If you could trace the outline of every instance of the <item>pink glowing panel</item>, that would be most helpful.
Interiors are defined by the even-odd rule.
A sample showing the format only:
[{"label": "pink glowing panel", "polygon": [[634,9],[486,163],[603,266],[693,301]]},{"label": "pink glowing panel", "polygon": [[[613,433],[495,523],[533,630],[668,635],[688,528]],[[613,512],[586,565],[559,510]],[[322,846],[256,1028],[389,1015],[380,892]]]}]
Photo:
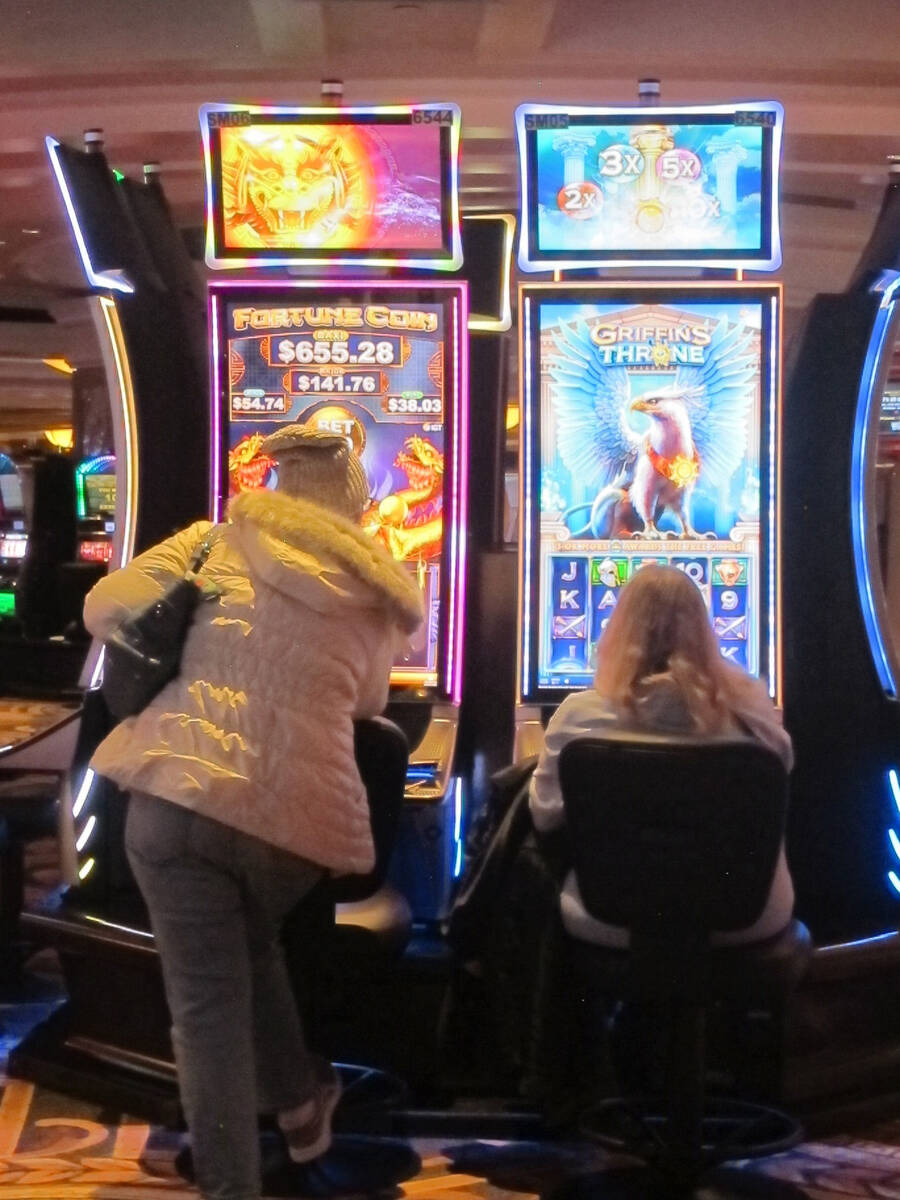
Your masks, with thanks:
[{"label": "pink glowing panel", "polygon": [[200,113],[205,155],[207,186],[207,264],[216,268],[307,263],[399,265],[456,270],[462,263],[458,203],[458,158],[460,115],[457,106],[436,104],[346,108],[294,108],[214,104],[203,106]]}]

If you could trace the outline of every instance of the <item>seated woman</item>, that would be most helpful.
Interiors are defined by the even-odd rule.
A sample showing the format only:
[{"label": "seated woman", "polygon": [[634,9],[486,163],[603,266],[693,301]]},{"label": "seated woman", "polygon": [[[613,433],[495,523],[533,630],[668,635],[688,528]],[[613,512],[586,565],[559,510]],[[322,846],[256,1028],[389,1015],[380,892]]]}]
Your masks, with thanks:
[{"label": "seated woman", "polygon": [[[564,816],[557,761],[564,745],[574,738],[602,734],[606,729],[747,736],[774,750],[789,770],[793,760],[791,741],[762,683],[722,658],[702,596],[693,582],[677,568],[646,566],[625,586],[597,648],[598,664],[593,688],[570,695],[560,706],[547,726],[543,752],[530,784],[529,803],[534,825],[540,833],[561,828]],[[719,945],[743,944],[767,939],[781,932],[792,918],[793,888],[782,844],[767,903],[759,919],[749,928],[712,939]],[[563,925],[572,937],[610,947],[628,946],[628,930],[595,920],[585,909],[572,872],[563,886],[561,904]]]}]

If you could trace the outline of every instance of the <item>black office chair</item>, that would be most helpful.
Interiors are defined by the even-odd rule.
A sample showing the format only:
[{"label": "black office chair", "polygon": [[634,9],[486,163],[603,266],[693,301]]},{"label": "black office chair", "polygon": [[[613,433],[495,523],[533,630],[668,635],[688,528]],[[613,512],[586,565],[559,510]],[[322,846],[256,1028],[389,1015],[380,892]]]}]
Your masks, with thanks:
[{"label": "black office chair", "polygon": [[[720,999],[781,1014],[812,953],[808,931],[796,920],[771,941],[725,949],[710,947],[710,932],[738,931],[751,925],[763,912],[783,838],[787,799],[787,774],[776,755],[751,740],[611,733],[572,741],[560,754],[559,770],[575,874],[586,910],[595,918],[630,930],[630,949],[619,951],[572,939],[574,961],[590,990],[659,1012],[667,1036],[664,1095],[604,1101],[585,1116],[583,1130],[607,1148],[637,1155],[648,1164],[640,1171],[607,1173],[598,1183],[597,1196],[689,1196],[702,1178],[705,1198],[716,1196],[716,1185],[727,1184],[727,1195],[804,1196],[791,1185],[717,1164],[778,1153],[800,1139],[800,1127],[777,1109],[735,1100],[707,1100],[705,1093],[705,1018],[711,1005]],[[777,1020],[771,1055],[778,1063],[782,1022]]]},{"label": "black office chair", "polygon": [[[387,719],[380,717],[354,723],[355,756],[368,797],[376,863],[368,874],[326,878],[310,896],[305,897],[285,923],[284,938],[288,967],[312,1045],[322,1045],[327,1039],[331,1003],[335,993],[345,986],[348,971],[360,976],[360,987],[371,965],[400,958],[412,933],[412,915],[406,900],[386,879],[402,812],[409,746],[401,730]],[[342,1072],[344,1092],[337,1120],[358,1130],[367,1126],[368,1113],[374,1118],[404,1098],[402,1084],[370,1069],[346,1067]]]},{"label": "black office chair", "polygon": [[[355,758],[368,795],[376,862],[369,874],[326,879],[286,922],[284,936],[288,969],[302,1008],[311,1046],[320,1047],[318,1032],[326,1022],[334,971],[358,970],[361,986],[373,961],[399,959],[412,933],[412,915],[407,901],[385,880],[402,813],[409,749],[404,733],[388,719],[379,717],[354,723]],[[336,1136],[331,1150],[315,1163],[279,1173],[289,1194],[324,1196],[389,1188],[417,1173],[420,1162],[406,1144],[379,1137],[390,1129],[390,1112],[405,1100],[405,1087],[396,1077],[372,1068],[338,1063],[344,1092],[334,1118]],[[278,1172],[268,1172],[265,1180],[268,1190],[278,1186]]]}]

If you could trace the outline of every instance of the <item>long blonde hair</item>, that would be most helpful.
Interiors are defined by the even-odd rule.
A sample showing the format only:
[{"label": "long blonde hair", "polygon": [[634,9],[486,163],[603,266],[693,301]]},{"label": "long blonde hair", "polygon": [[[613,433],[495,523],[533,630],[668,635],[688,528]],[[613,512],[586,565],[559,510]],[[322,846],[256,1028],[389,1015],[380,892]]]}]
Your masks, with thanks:
[{"label": "long blonde hair", "polygon": [[702,596],[693,582],[682,572],[672,567],[651,565],[640,570],[623,589],[598,645],[594,688],[624,713],[636,716],[641,695],[654,680],[664,676],[674,682],[692,724],[699,732],[715,734],[739,731],[748,732],[777,752],[790,767],[792,757],[790,740],[762,684],[722,658]]}]

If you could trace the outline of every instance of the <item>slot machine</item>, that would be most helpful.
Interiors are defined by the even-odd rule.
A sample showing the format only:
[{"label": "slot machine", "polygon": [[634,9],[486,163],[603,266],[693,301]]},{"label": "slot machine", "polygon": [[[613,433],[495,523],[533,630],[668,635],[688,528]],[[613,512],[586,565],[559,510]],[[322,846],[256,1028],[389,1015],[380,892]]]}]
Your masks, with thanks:
[{"label": "slot machine", "polygon": [[116,495],[116,461],[114,455],[99,455],[82,461],[75,469],[77,528],[78,534],[77,558],[80,563],[101,564],[104,568],[112,559],[115,533]]},{"label": "slot machine", "polygon": [[[207,265],[241,276],[210,283],[211,397],[210,510],[219,520],[231,494],[275,483],[275,466],[258,452],[263,437],[282,423],[307,422],[345,436],[366,471],[371,498],[363,526],[416,578],[426,610],[425,626],[393,667],[388,715],[406,732],[411,748],[405,807],[391,874],[420,920],[437,920],[446,913],[462,857],[463,781],[457,762],[466,564],[468,417],[467,286],[445,275],[462,263],[457,186],[460,111],[453,105],[403,105],[369,108],[286,108],[213,104],[201,108],[207,184]],[[307,278],[271,278],[271,268],[286,268]],[[399,279],[401,269],[428,273]]]},{"label": "slot machine", "polygon": [[[785,499],[785,599],[786,605],[785,710],[797,752],[788,835],[796,850],[793,870],[798,899],[817,938],[830,943],[850,974],[857,977],[878,962],[895,977],[878,985],[900,988],[900,937],[896,934],[900,894],[900,753],[900,692],[900,519],[896,469],[900,404],[900,166],[894,160],[879,216],[845,292],[815,296],[794,339],[786,373],[786,475],[794,485]],[[854,957],[865,952],[869,958],[860,966]]]},{"label": "slot machine", "polygon": [[0,620],[14,617],[16,610],[16,588],[20,569],[26,553],[28,538],[25,505],[21,475],[13,460],[8,455],[0,453]]},{"label": "slot machine", "polygon": [[765,103],[685,108],[572,108],[525,104],[516,111],[523,195],[519,264],[524,271],[556,271],[556,282],[521,285],[519,304],[521,405],[518,695],[516,757],[540,752],[547,718],[567,693],[592,685],[598,639],[627,580],[647,563],[667,563],[685,572],[703,594],[722,655],[764,679],[775,702],[780,699],[779,490],[781,288],[778,284],[647,279],[563,282],[561,271],[616,268],[774,270],[780,263],[777,184],[782,115],[779,104]]}]

